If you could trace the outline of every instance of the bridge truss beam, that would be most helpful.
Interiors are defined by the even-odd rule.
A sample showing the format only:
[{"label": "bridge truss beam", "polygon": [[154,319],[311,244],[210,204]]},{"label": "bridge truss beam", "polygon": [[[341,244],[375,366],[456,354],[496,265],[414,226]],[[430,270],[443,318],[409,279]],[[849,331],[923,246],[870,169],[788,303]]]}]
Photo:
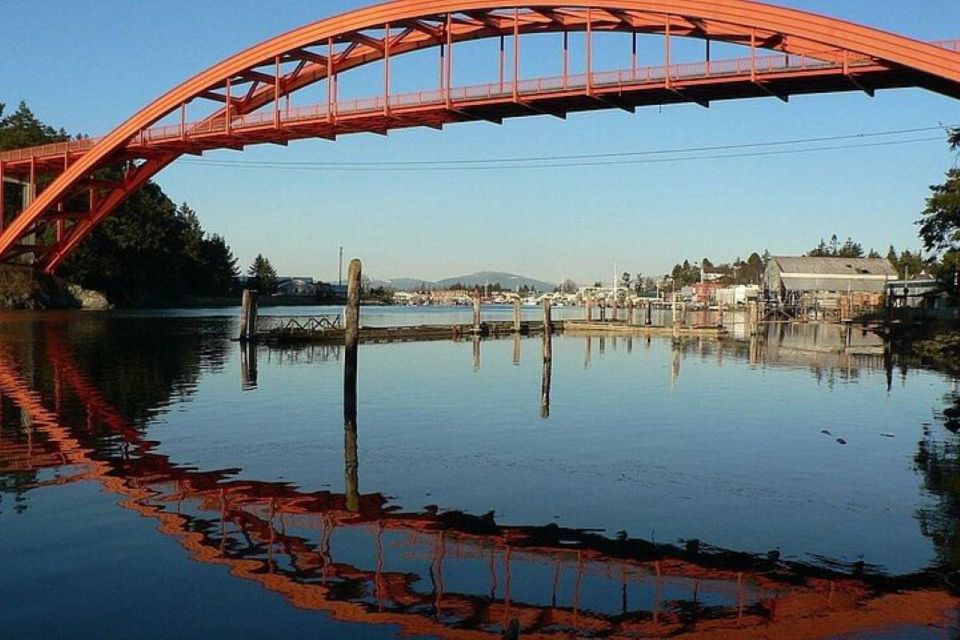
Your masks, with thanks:
[{"label": "bridge truss beam", "polygon": [[[516,5],[497,0],[397,0],[310,24],[239,53],[188,80],[134,115],[105,137],[0,154],[0,171],[29,181],[29,206],[7,225],[0,219],[0,261],[18,256],[29,243],[36,265],[51,273],[93,228],[149,179],[182,155],[220,148],[242,149],[245,145],[364,132],[385,133],[392,129],[414,126],[441,127],[447,123],[547,114],[562,117],[571,111],[691,102],[707,106],[714,100],[774,96],[784,100],[795,94],[916,86],[960,98],[960,47],[935,45],[819,15],[743,0],[580,0],[573,6],[546,0],[527,0]],[[454,88],[455,45],[484,38],[500,40],[499,78],[486,95],[471,95]],[[543,33],[563,33],[561,89],[527,91],[520,76],[521,38]],[[391,94],[391,66],[396,57],[427,49],[438,50],[440,102]],[[384,65],[383,91],[373,110],[347,107],[339,98],[339,76],[374,62]],[[614,83],[593,68],[595,35],[613,32],[631,34],[630,69]],[[674,38],[696,38],[705,41],[704,72],[695,77],[671,59]],[[664,37],[663,72],[652,78],[649,66],[640,82],[636,42],[638,34]],[[711,57],[711,44],[718,42],[749,47],[748,64],[732,72]],[[322,81],[326,84],[326,104],[315,106],[315,118],[291,110],[291,96]],[[571,33],[583,33],[586,74],[570,76],[568,38]],[[781,54],[784,64],[775,69],[759,51]],[[513,73],[507,78],[505,42],[512,43]],[[121,166],[118,184],[106,185],[104,173],[116,173]],[[205,111],[199,120],[188,123],[188,109]],[[52,179],[39,194],[40,174]]]}]

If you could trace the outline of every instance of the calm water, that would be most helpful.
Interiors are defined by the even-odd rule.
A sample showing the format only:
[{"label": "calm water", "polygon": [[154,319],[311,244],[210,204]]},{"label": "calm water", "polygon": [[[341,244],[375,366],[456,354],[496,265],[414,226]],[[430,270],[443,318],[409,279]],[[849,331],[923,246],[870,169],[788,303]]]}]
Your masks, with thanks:
[{"label": "calm water", "polygon": [[[765,340],[717,342],[557,336],[550,368],[543,365],[540,338],[361,346],[356,434],[344,429],[342,351],[335,347],[242,350],[229,339],[236,333],[235,310],[151,313],[6,315],[0,323],[0,638],[269,637],[292,634],[341,638],[495,638],[514,617],[528,637],[643,637],[690,634],[714,637],[877,637],[951,637],[950,621],[927,627],[925,613],[955,604],[949,590],[960,570],[960,439],[955,435],[960,403],[952,379],[869,353],[880,341],[857,331],[854,353],[843,353],[836,327],[773,327]],[[470,322],[470,310],[363,310],[367,325]]]}]

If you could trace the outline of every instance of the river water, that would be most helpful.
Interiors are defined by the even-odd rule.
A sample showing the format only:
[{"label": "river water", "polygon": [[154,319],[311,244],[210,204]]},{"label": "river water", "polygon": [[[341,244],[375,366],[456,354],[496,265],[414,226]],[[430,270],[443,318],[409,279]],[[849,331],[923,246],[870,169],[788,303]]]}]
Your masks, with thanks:
[{"label": "river water", "polygon": [[[775,325],[761,338],[725,341],[556,335],[550,367],[544,365],[540,338],[364,345],[360,348],[357,429],[344,431],[342,350],[338,347],[239,348],[235,310],[190,312],[0,314],[0,638],[171,638],[175,637],[496,638],[515,619],[523,637],[953,637],[960,550],[960,439],[956,434],[960,397],[952,379],[884,355],[876,336],[825,325]],[[470,311],[363,309],[366,325],[469,322]]]}]

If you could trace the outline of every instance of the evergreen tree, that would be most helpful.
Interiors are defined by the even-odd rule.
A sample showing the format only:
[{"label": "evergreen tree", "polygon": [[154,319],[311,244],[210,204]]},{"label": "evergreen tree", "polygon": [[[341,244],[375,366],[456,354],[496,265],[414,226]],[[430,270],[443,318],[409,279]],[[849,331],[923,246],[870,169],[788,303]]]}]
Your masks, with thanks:
[{"label": "evergreen tree", "polygon": [[[148,182],[91,232],[59,269],[60,275],[87,288],[103,291],[113,303],[121,305],[160,305],[175,302],[187,294],[221,295],[229,292],[236,274],[235,261],[222,237],[205,235],[195,211],[185,204],[177,208],[156,183]],[[57,130],[39,120],[25,103],[21,102],[16,112],[5,117],[0,103],[0,150],[64,141],[70,138],[64,130]],[[106,179],[119,179],[119,168],[106,168],[97,175]],[[8,198],[19,196],[8,189]],[[4,210],[9,212],[12,205],[9,200]]]},{"label": "evergreen tree", "polygon": [[52,127],[41,122],[29,108],[25,102],[21,101],[13,114],[3,117],[4,104],[0,102],[0,151],[40,145],[68,140],[69,136],[63,129],[57,130]]},{"label": "evergreen tree", "polygon": [[261,294],[267,295],[271,295],[277,291],[277,273],[269,260],[259,253],[247,272],[250,279],[249,284],[252,288],[256,288]]},{"label": "evergreen tree", "polygon": [[[932,194],[927,200],[927,204],[922,217],[917,223],[920,227],[920,236],[924,243],[925,249],[942,256],[937,274],[945,290],[956,292],[955,284],[960,263],[960,168],[954,167],[947,172],[945,183],[929,187]],[[948,142],[952,150],[960,149],[960,129],[954,129],[949,132]]]}]

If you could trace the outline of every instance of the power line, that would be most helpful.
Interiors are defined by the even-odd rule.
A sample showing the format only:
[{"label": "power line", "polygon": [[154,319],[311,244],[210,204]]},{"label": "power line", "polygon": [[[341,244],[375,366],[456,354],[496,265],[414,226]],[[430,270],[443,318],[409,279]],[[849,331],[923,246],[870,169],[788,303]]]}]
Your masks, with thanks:
[{"label": "power line", "polygon": [[416,161],[298,161],[188,160],[193,164],[210,164],[239,165],[250,164],[293,167],[298,166],[342,168],[347,167],[373,167],[454,165],[493,164],[507,163],[511,164],[638,157],[657,155],[709,152],[821,143],[894,136],[948,130],[955,125],[940,125],[934,126],[872,132],[760,142],[683,148],[587,154],[469,159],[428,160]]},{"label": "power line", "polygon": [[[515,161],[499,161],[505,164],[466,165],[462,164],[437,162],[424,165],[416,162],[408,164],[362,165],[339,164],[323,162],[243,161],[215,160],[183,160],[183,164],[224,168],[259,169],[361,173],[446,171],[475,171],[530,170],[583,167],[668,164],[696,161],[794,155],[893,146],[942,141],[942,136],[925,137],[867,143],[819,146],[797,149],[782,149],[767,151],[751,151],[735,153],[703,154],[698,148],[685,152],[675,150],[669,153],[699,153],[703,155],[690,155],[662,158],[640,158],[613,160],[588,160],[577,162],[566,161],[566,157],[558,156],[556,161],[533,161],[517,165]],[[758,143],[754,145],[730,145],[719,148],[729,150],[767,146],[774,143]],[[658,151],[649,153],[666,153]],[[799,144],[792,142],[783,144]]]}]

